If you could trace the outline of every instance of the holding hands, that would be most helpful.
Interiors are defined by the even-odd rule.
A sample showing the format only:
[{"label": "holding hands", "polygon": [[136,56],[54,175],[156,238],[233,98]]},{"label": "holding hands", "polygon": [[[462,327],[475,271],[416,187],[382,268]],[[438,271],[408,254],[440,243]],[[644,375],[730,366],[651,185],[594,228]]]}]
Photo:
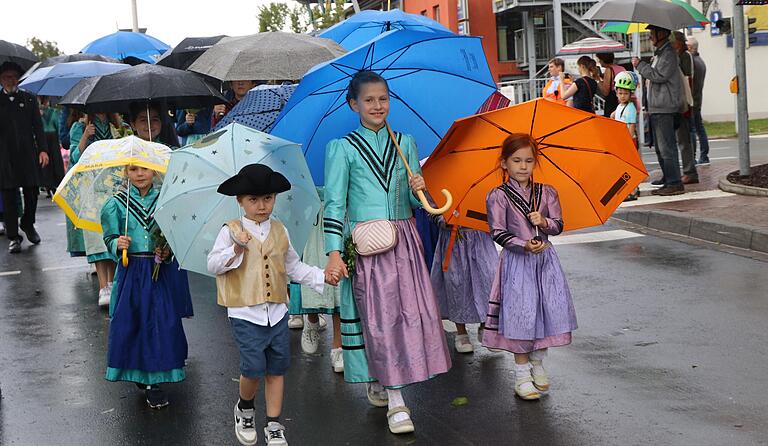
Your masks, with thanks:
[{"label": "holding hands", "polygon": [[336,287],[342,278],[348,278],[349,276],[347,268],[345,263],[341,257],[341,254],[337,251],[329,253],[329,258],[325,270],[325,282]]},{"label": "holding hands", "polygon": [[157,247],[154,250],[154,254],[158,257],[163,261],[167,260],[170,255],[170,249],[167,245],[163,248]]}]

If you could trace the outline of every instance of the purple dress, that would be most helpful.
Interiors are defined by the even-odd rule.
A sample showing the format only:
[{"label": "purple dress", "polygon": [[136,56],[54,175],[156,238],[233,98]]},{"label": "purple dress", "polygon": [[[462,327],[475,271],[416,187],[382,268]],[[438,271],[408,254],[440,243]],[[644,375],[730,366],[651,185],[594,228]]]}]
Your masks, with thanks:
[{"label": "purple dress", "polygon": [[537,184],[533,187],[522,188],[516,181],[512,180],[489,192],[487,198],[488,219],[491,235],[495,242],[504,247],[491,291],[483,343],[486,347],[506,350],[515,353],[527,353],[545,348],[566,345],[571,342],[571,331],[577,328],[575,312],[568,284],[556,253],[552,245],[539,254],[524,251],[525,243],[537,235],[526,215],[532,211],[532,204],[547,220],[547,228],[538,232],[544,242],[548,242],[548,237],[562,233],[563,228],[562,213],[556,190],[550,186]]},{"label": "purple dress", "polygon": [[455,241],[448,270],[444,272],[442,267],[450,240],[452,227],[441,226],[431,271],[431,280],[443,318],[453,322],[463,324],[485,322],[491,287],[499,257],[495,244],[488,233],[461,227]]}]

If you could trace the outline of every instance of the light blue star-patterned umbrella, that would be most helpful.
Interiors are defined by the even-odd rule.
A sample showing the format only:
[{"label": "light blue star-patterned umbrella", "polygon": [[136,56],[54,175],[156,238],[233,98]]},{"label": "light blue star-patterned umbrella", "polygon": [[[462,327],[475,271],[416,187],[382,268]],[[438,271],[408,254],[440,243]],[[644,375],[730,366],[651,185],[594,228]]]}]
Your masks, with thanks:
[{"label": "light blue star-patterned umbrella", "polygon": [[218,130],[233,122],[239,123],[264,132],[269,132],[275,120],[296,89],[297,84],[272,85],[264,85],[255,86],[246,95],[231,111],[224,116],[213,130]]},{"label": "light blue star-patterned umbrella", "polygon": [[238,218],[243,214],[235,198],[216,193],[218,186],[246,165],[254,163],[264,164],[285,175],[292,185],[291,190],[278,195],[273,216],[284,224],[289,231],[291,243],[297,252],[302,252],[320,207],[320,201],[307,165],[299,145],[234,122],[191,145],[173,152],[156,208],[155,218],[182,268],[191,271],[207,275],[207,257],[223,224],[230,220]]}]

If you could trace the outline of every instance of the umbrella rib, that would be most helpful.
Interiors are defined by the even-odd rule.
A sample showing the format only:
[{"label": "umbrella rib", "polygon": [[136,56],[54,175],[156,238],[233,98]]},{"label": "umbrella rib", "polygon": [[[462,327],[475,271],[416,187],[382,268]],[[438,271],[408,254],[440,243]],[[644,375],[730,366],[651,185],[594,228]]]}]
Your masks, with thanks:
[{"label": "umbrella rib", "polygon": [[439,140],[440,135],[424,118],[420,116],[418,112],[415,110],[398,95],[392,91],[390,91],[390,95],[401,102],[404,105],[416,116],[423,122],[425,126],[431,130],[436,136]]},{"label": "umbrella rib", "polygon": [[219,187],[215,184],[213,185],[209,185],[185,191],[166,200],[162,204],[159,208],[165,207],[171,203],[172,203],[181,197],[190,194],[202,191],[209,189]]},{"label": "umbrella rib", "polygon": [[[304,154],[306,155],[318,130],[320,129],[320,125],[324,120],[346,104],[346,102],[343,102],[336,107],[331,110],[329,106],[329,108],[324,115],[318,122],[318,124],[314,129],[310,137],[307,141],[307,143],[303,151]],[[340,94],[331,104],[335,103],[341,95]]]},{"label": "umbrella rib", "polygon": [[485,180],[488,177],[494,173],[498,169],[494,168],[470,185],[466,192],[457,203],[454,208],[457,210],[472,190]]},{"label": "umbrella rib", "polygon": [[[216,211],[220,204],[224,199],[229,197],[222,196],[217,203],[213,206],[211,206],[210,210],[202,221],[207,222],[214,211]],[[182,259],[186,259],[189,254],[191,250],[195,245],[194,243],[190,243],[183,256]],[[203,227],[195,233],[195,238],[199,234]]]},{"label": "umbrella rib", "polygon": [[585,148],[574,148],[563,146],[551,145],[547,143],[542,143],[542,145],[547,147],[539,147],[543,150],[545,148],[553,148],[565,150],[586,152],[600,154],[610,156],[615,158],[625,163],[634,168],[639,170],[638,167],[614,153],[602,150],[597,150]]},{"label": "umbrella rib", "polygon": [[[543,140],[548,137],[552,136],[556,134],[586,122],[596,119],[597,117],[596,115],[592,115],[580,120],[558,129],[548,134],[546,134],[537,138],[538,142],[544,142]],[[533,124],[535,121],[535,110],[534,112],[534,119],[532,119],[531,135],[533,130]]]},{"label": "umbrella rib", "polygon": [[500,149],[501,148],[498,144],[494,146],[490,146],[477,148],[461,149],[457,149],[449,150],[448,153],[451,154],[456,154],[472,152],[483,151]]},{"label": "umbrella rib", "polygon": [[[561,172],[573,182],[583,192],[584,196],[589,197],[588,193],[584,190],[583,186],[570,175],[561,168],[554,162],[544,153],[539,154],[546,159],[557,169]],[[587,200],[595,214],[598,218],[599,221],[603,222],[602,218],[601,218],[599,213],[591,200]]]}]

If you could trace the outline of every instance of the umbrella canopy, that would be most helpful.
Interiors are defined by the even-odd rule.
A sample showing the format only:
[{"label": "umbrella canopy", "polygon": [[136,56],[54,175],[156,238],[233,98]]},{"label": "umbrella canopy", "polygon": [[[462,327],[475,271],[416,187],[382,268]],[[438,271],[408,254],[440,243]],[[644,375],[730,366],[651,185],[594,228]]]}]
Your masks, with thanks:
[{"label": "umbrella canopy", "polygon": [[205,82],[202,78],[190,72],[156,65],[142,64],[112,74],[82,79],[61,99],[60,104],[70,106],[92,112],[126,112],[131,102],[140,102],[145,101],[162,103],[171,108],[202,108],[227,101],[219,91]]},{"label": "umbrella canopy", "polygon": [[250,90],[246,95],[216,126],[213,130],[217,130],[233,122],[239,123],[260,131],[269,132],[274,122],[296,89],[297,84],[287,85],[260,85]]},{"label": "umbrella canopy", "polygon": [[612,53],[626,51],[627,49],[623,44],[612,39],[608,39],[595,37],[591,37],[576,41],[562,47],[560,51],[556,54],[561,55],[576,55],[602,53]]},{"label": "umbrella canopy", "polygon": [[486,194],[502,183],[499,161],[501,144],[509,133],[529,133],[539,144],[539,158],[533,174],[534,181],[552,185],[559,194],[566,229],[570,230],[603,224],[627,195],[634,190],[648,174],[624,123],[585,112],[543,99],[538,99],[518,105],[465,118],[455,122],[422,170],[429,190],[449,189],[454,195],[453,207],[443,215],[448,224],[488,231],[486,204]]},{"label": "umbrella canopy", "polygon": [[78,62],[72,62],[62,63],[38,69],[30,75],[19,85],[21,89],[37,95],[56,96],[63,96],[77,84],[82,79],[88,77],[104,75],[118,72],[130,68],[130,66],[125,64],[93,61],[80,61]]},{"label": "umbrella canopy", "polygon": [[38,57],[29,50],[23,46],[2,40],[0,40],[0,65],[6,62],[14,63],[20,66],[23,71],[27,70],[31,67],[38,61]]},{"label": "umbrella canopy", "polygon": [[183,269],[210,276],[207,267],[207,256],[223,224],[242,215],[241,210],[235,198],[217,193],[217,188],[223,181],[236,174],[244,166],[253,163],[261,163],[286,176],[292,185],[291,190],[277,195],[273,216],[282,222],[289,231],[291,243],[297,252],[302,252],[320,207],[320,201],[299,146],[290,142],[235,123],[209,135],[193,144],[173,152],[167,174],[156,207],[155,218]]},{"label": "umbrella canopy", "polygon": [[22,80],[27,78],[34,72],[39,69],[53,66],[62,63],[85,61],[95,61],[113,63],[120,63],[117,59],[96,54],[76,53],[78,54],[52,56],[42,61],[36,63],[22,76]]},{"label": "umbrella canopy", "polygon": [[149,63],[155,63],[156,59],[171,47],[159,40],[149,35],[141,33],[123,31],[119,31],[95,40],[85,46],[80,53],[92,53],[110,57],[122,60],[131,57],[139,59]]},{"label": "umbrella canopy", "polygon": [[327,38],[335,41],[347,50],[351,50],[368,42],[382,33],[393,30],[411,30],[429,32],[440,32],[454,34],[451,30],[437,22],[425,16],[414,14],[406,13],[398,9],[394,9],[389,11],[365,10],[358,13],[320,33],[319,37]]},{"label": "umbrella canopy", "polygon": [[226,36],[221,35],[209,37],[188,37],[182,40],[179,44],[165,52],[157,61],[157,64],[174,68],[185,70],[201,55],[219,41]]},{"label": "umbrella canopy", "polygon": [[224,81],[243,80],[266,81],[300,80],[307,71],[316,65],[344,54],[346,51],[334,41],[300,34],[281,32],[266,32],[247,36],[224,38],[214,45],[189,66],[190,70]]},{"label": "umbrella canopy", "polygon": [[587,11],[582,18],[586,20],[603,21],[615,21],[639,23],[645,23],[672,30],[693,26],[699,26],[699,22],[684,8],[678,4],[665,0],[602,0]]},{"label": "umbrella canopy", "polygon": [[147,168],[161,173],[165,172],[170,158],[170,149],[162,144],[149,142],[133,136],[123,138],[97,141],[88,146],[76,164],[69,171],[57,188],[53,200],[66,214],[75,226],[87,230],[98,232],[102,231],[100,220],[101,209],[106,201],[121,189],[128,187],[124,168],[128,165],[135,165]]},{"label": "umbrella canopy", "polygon": [[359,116],[348,107],[345,99],[349,81],[360,70],[371,70],[381,75],[388,81],[390,92],[390,110],[388,120],[395,130],[414,136],[419,148],[419,157],[423,158],[429,155],[454,120],[474,113],[496,89],[480,40],[476,37],[408,31],[391,31],[379,36],[369,43],[339,58],[316,67],[305,76],[273,127],[272,134],[301,143],[316,185],[324,185],[324,157],[326,145],[331,139],[342,137],[359,126]]}]

